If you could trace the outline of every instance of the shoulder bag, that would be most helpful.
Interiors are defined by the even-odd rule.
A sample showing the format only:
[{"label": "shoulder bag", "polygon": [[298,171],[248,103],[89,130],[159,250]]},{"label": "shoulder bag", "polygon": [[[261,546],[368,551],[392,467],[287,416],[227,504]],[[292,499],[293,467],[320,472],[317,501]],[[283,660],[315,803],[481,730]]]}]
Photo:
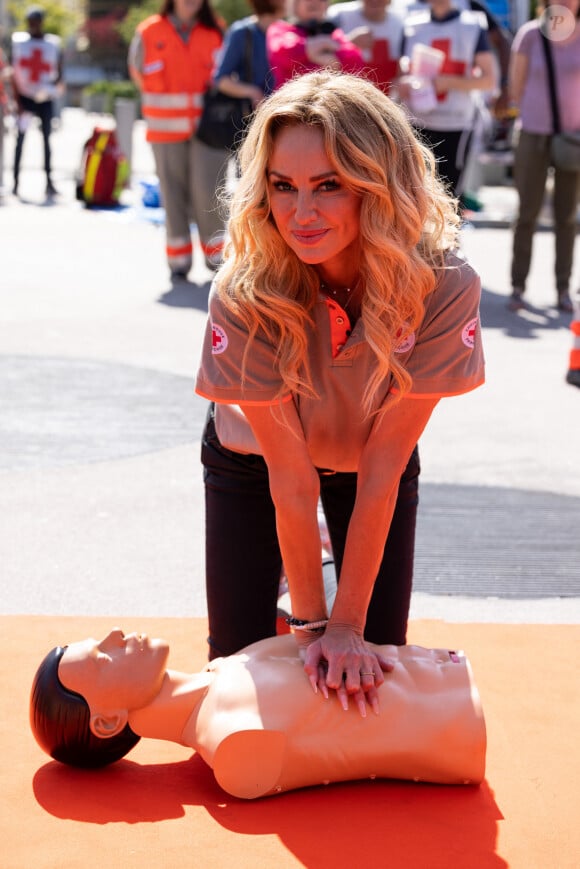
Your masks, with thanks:
[{"label": "shoulder bag", "polygon": [[553,124],[553,133],[551,143],[551,155],[552,163],[555,168],[570,172],[580,172],[580,131],[562,132],[556,88],[555,74],[552,55],[548,38],[542,32],[541,37],[544,50],[547,68]]},{"label": "shoulder bag", "polygon": [[[197,139],[214,148],[235,151],[239,146],[253,110],[251,99],[231,96],[221,92],[215,85],[211,85],[204,95],[204,104],[196,134]],[[244,81],[251,82],[252,78],[252,56],[253,46],[252,31],[249,26],[245,31],[244,76]]]}]

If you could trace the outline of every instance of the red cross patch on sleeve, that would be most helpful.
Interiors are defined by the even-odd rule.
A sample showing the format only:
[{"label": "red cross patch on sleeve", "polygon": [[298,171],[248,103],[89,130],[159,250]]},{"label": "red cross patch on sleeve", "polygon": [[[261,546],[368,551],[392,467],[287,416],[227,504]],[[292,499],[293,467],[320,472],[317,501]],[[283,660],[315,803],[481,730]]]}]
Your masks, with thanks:
[{"label": "red cross patch on sleeve", "polygon": [[224,329],[215,323],[212,323],[212,346],[211,351],[213,355],[218,355],[222,353],[227,349],[228,343],[228,338]]},{"label": "red cross patch on sleeve", "polygon": [[462,340],[465,346],[470,349],[474,349],[476,329],[478,321],[478,318],[474,318],[465,325],[462,331]]}]

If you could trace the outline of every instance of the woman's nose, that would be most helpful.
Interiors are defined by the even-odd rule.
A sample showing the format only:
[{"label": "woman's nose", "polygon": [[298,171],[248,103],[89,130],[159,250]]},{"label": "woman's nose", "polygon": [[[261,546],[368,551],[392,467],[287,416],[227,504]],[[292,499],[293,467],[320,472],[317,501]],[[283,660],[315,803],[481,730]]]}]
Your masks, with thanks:
[{"label": "woman's nose", "polygon": [[295,220],[300,223],[307,223],[315,219],[317,210],[313,194],[309,192],[305,192],[303,193],[298,193],[296,201],[295,216]]},{"label": "woman's nose", "polygon": [[115,626],[110,632],[106,638],[105,642],[107,642],[113,645],[120,646],[124,645],[125,641],[125,636],[123,631],[119,628]]}]

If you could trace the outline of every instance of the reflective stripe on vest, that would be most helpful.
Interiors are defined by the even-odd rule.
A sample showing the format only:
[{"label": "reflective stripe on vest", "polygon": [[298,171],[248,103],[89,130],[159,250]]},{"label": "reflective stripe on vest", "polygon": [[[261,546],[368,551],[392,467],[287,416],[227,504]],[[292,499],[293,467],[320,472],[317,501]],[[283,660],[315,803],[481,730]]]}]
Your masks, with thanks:
[{"label": "reflective stripe on vest", "polygon": [[149,130],[158,132],[189,133],[193,126],[191,118],[187,116],[176,118],[172,118],[155,117],[147,116],[147,125]]},{"label": "reflective stripe on vest", "polygon": [[142,95],[142,104],[143,108],[167,109],[188,109],[193,103],[192,96],[186,93],[164,93],[144,92]]},{"label": "reflective stripe on vest", "polygon": [[[199,94],[173,93],[150,93],[143,93],[142,112],[149,131],[156,133],[183,134],[187,137],[191,134],[194,124],[194,120],[200,113],[203,102],[203,95]],[[183,114],[175,114],[179,111]]]}]

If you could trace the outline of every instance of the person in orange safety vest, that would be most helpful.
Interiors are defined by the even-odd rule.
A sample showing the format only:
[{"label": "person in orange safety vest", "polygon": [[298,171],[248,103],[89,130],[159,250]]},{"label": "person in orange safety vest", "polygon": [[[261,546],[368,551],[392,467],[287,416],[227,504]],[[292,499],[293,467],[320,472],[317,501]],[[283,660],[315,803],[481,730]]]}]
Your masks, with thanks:
[{"label": "person in orange safety vest", "polygon": [[213,271],[220,264],[224,238],[224,224],[217,207],[216,192],[224,183],[228,159],[228,152],[208,147],[194,136],[203,105],[203,95],[210,83],[217,53],[223,41],[223,30],[208,0],[164,0],[160,13],[149,17],[138,26],[129,50],[129,72],[142,94],[142,111],[147,127],[146,137],[152,146],[162,199],[166,214],[166,253],[172,279],[185,279],[192,266],[193,250],[190,222],[196,223],[206,266]]}]

